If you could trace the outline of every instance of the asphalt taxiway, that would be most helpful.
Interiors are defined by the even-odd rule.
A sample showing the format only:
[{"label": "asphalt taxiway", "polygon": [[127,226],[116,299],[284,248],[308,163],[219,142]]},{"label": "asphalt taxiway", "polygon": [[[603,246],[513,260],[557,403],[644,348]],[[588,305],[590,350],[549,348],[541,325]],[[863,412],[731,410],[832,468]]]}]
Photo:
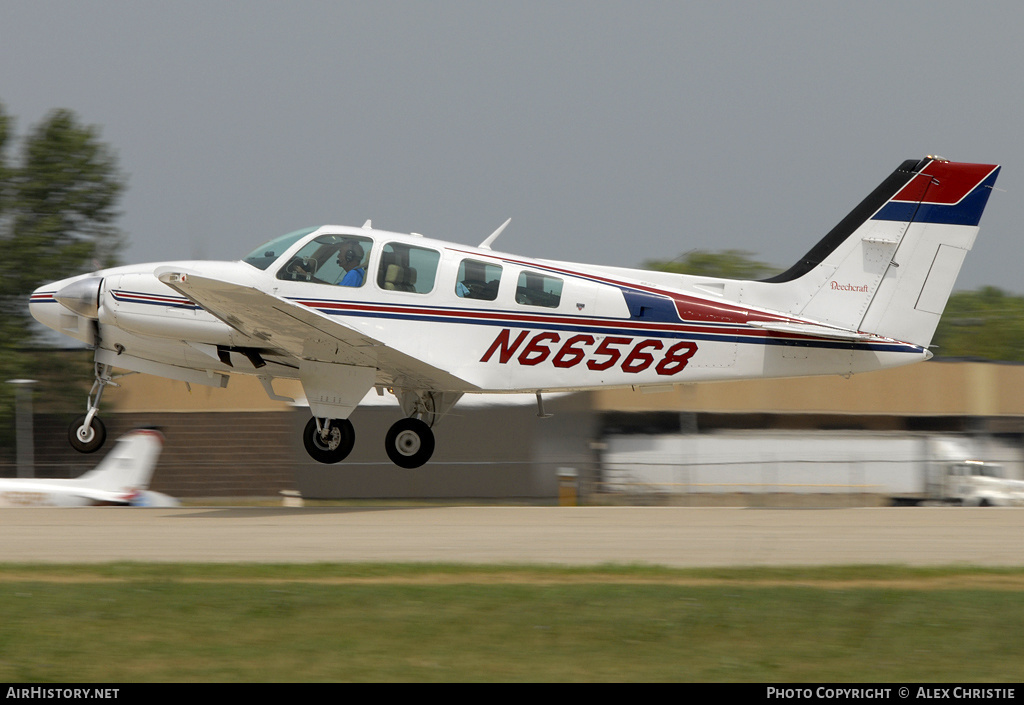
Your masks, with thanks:
[{"label": "asphalt taxiway", "polygon": [[1024,508],[860,508],[804,509],[655,507],[466,507],[397,508],[281,507],[139,509],[114,507],[67,509],[11,509],[0,511],[0,562],[40,562],[51,563],[129,561],[236,562],[425,562],[574,565],[643,564],[679,567],[866,564],[1024,566]]}]

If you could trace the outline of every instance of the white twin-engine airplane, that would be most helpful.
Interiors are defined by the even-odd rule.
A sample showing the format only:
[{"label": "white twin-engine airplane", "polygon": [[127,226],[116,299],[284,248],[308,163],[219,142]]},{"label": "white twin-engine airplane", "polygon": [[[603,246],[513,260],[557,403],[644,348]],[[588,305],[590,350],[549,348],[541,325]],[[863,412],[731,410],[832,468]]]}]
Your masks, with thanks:
[{"label": "white twin-engine airplane", "polygon": [[41,323],[95,347],[95,383],[84,415],[69,429],[71,444],[85,453],[100,447],[105,435],[96,405],[115,368],[223,387],[231,374],[256,375],[274,400],[274,378],[299,379],[313,416],[304,430],[304,446],[318,462],[335,463],[348,456],[356,439],[349,415],[371,388],[395,394],[406,417],[393,424],[384,441],[390,459],[407,469],[425,464],[435,448],[431,428],[466,393],[534,393],[543,416],[542,393],[613,386],[655,388],[707,380],[859,373],[930,359],[929,345],[963,259],[971,245],[1000,167],[930,158],[906,161],[788,271],[764,281],[742,281],[524,258],[492,251],[491,245],[508,222],[476,247],[362,227],[323,226],[294,232],[272,240],[237,262],[190,261],[117,267],[59,281],[39,288],[31,297],[31,313]]},{"label": "white twin-engine airplane", "polygon": [[122,436],[114,447],[94,469],[75,479],[44,479],[16,478],[0,479],[0,507],[68,507],[106,505],[120,505],[162,507],[178,506],[178,501],[166,495],[147,489],[163,446],[163,435],[156,430],[139,429]]}]

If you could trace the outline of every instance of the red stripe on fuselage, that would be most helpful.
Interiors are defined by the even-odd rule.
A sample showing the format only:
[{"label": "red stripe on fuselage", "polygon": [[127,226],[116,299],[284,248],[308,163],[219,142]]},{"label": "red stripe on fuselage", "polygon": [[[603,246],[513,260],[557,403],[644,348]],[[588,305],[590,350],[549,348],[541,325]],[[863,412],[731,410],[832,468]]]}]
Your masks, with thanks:
[{"label": "red stripe on fuselage", "polygon": [[515,328],[547,328],[565,326],[578,329],[603,328],[613,332],[626,332],[636,335],[642,333],[653,336],[704,335],[739,337],[755,340],[780,339],[799,341],[837,341],[811,335],[753,328],[742,322],[738,324],[722,321],[707,323],[697,321],[673,323],[640,321],[633,319],[613,319],[551,315],[533,315],[507,311],[488,311],[393,305],[371,304],[361,302],[308,299],[293,299],[298,303],[326,313],[334,312],[370,316],[376,314],[398,316],[409,318],[450,318],[452,323],[472,324],[477,321],[485,321],[490,325],[500,325]]},{"label": "red stripe on fuselage", "polygon": [[[618,288],[631,290],[659,296],[673,301],[678,316],[681,321],[702,321],[740,325],[744,325],[750,320],[800,323],[800,319],[758,311],[752,316],[750,310],[734,305],[713,302],[689,295],[664,290],[631,282],[623,282],[597,275],[570,270],[547,263],[526,261],[505,257],[494,257],[502,262],[560,274]],[[449,248],[447,249],[469,255],[479,256],[478,253]]]}]

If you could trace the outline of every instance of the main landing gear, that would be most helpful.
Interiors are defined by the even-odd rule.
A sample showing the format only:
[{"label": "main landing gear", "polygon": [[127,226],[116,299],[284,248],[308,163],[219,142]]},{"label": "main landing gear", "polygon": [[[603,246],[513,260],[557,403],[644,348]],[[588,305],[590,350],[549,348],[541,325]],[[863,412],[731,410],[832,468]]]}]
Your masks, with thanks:
[{"label": "main landing gear", "polygon": [[[392,425],[385,436],[385,450],[391,461],[400,467],[408,469],[421,467],[429,461],[435,449],[435,440],[432,427],[461,397],[461,393],[454,393],[393,389],[388,388],[395,394],[406,416]],[[321,463],[336,463],[348,456],[354,445],[354,431],[349,420],[321,419],[314,417],[307,424],[303,433],[304,445],[310,456]]]},{"label": "main landing gear", "polygon": [[[392,425],[386,436],[385,449],[390,459],[400,467],[410,469],[422,466],[430,459],[435,447],[434,435],[429,426],[419,418],[405,418]],[[330,419],[322,420],[312,417],[307,423],[303,432],[303,443],[308,454],[316,461],[326,464],[338,463],[345,459],[354,447],[355,435],[352,423],[346,419]]]},{"label": "main landing gear", "polygon": [[344,460],[349,454],[354,446],[355,440],[355,433],[352,423],[347,419],[327,419],[322,421],[313,416],[307,423],[303,433],[303,441],[307,452],[313,459],[325,464],[332,464]]},{"label": "main landing gear", "polygon": [[419,467],[426,463],[431,457],[435,447],[434,434],[428,425],[420,419],[414,418],[405,418],[392,425],[386,436],[385,443],[385,448],[390,460],[400,467],[409,469]]},{"label": "main landing gear", "polygon": [[104,423],[98,416],[99,405],[105,385],[112,384],[117,385],[112,382],[111,366],[95,362],[95,380],[88,397],[86,414],[75,419],[69,428],[68,433],[69,442],[74,449],[81,453],[92,453],[98,450],[104,445],[107,435]]}]

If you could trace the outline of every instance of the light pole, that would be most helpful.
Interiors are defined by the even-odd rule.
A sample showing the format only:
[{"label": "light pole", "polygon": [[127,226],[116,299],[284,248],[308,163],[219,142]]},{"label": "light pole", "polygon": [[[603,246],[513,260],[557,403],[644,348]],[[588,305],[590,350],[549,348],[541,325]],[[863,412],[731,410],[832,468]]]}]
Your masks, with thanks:
[{"label": "light pole", "polygon": [[34,478],[34,450],[33,427],[32,396],[33,386],[37,380],[27,379],[13,379],[6,382],[16,386],[15,404],[16,408],[16,442],[17,474],[18,478]]}]

